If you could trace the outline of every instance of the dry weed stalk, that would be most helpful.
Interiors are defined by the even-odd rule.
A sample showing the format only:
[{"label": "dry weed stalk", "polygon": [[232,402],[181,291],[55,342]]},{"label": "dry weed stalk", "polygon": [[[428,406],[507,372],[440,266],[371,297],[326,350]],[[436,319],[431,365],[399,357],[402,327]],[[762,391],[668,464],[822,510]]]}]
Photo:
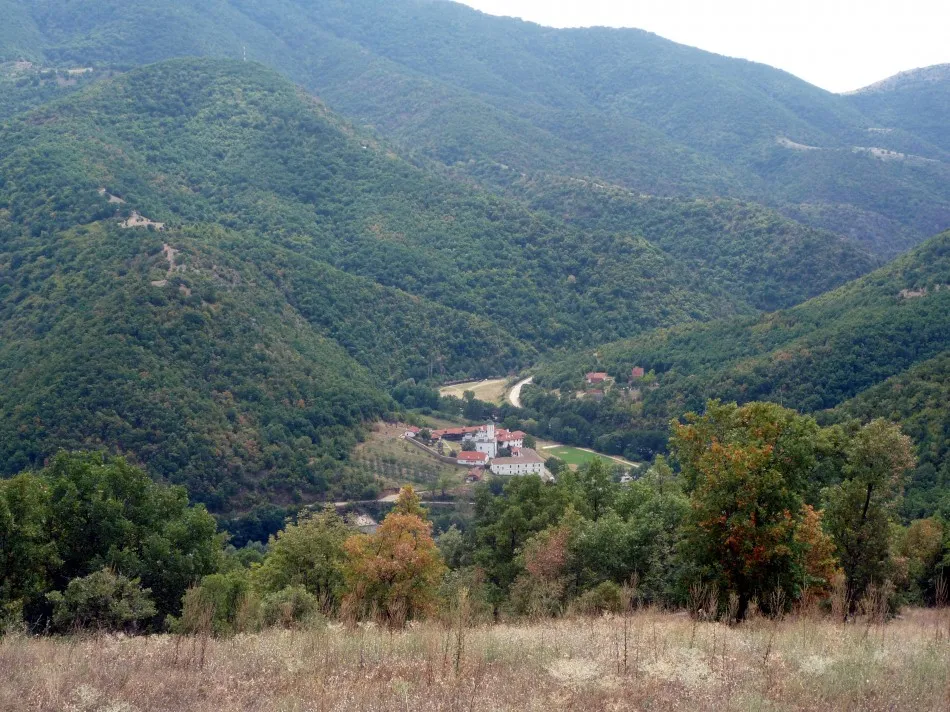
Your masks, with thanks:
[{"label": "dry weed stalk", "polygon": [[457,603],[442,622],[415,623],[398,631],[377,624],[270,630],[224,639],[207,635],[203,669],[197,636],[113,637],[50,639],[9,636],[0,641],[0,709],[5,712],[71,710],[162,710],[166,712],[234,712],[257,709],[387,712],[406,708],[448,712],[543,709],[547,712],[587,709],[716,710],[762,709],[831,711],[855,708],[871,712],[946,712],[950,682],[950,645],[933,643],[933,626],[947,611],[911,610],[885,624],[888,634],[870,645],[863,638],[863,626],[843,626],[829,617],[760,618],[737,625],[713,621],[701,622],[701,634],[691,641],[693,619],[633,605],[616,615],[548,620],[543,624],[471,625],[463,595]]}]

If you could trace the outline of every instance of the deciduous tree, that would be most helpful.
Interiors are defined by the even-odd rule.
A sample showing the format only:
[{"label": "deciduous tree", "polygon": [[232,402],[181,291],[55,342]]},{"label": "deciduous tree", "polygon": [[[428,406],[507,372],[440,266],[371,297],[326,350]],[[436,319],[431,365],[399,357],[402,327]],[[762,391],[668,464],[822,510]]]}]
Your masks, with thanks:
[{"label": "deciduous tree", "polygon": [[816,464],[815,446],[819,429],[815,421],[772,403],[751,403],[742,407],[711,401],[704,416],[688,413],[685,424],[674,424],[671,446],[680,464],[692,507],[686,528],[686,555],[696,567],[698,574],[738,597],[737,617],[741,620],[754,596],[764,603],[773,591],[782,590],[792,598],[800,592],[803,544],[795,539],[806,480]]},{"label": "deciduous tree", "polygon": [[435,610],[440,581],[447,570],[431,534],[431,524],[416,514],[405,513],[398,507],[386,517],[375,534],[354,536],[347,540],[344,546],[347,556],[344,572],[346,585],[344,608],[349,614],[358,617],[374,616],[382,619],[392,626],[401,626],[408,620],[424,617]]},{"label": "deciduous tree", "polygon": [[848,612],[853,613],[860,599],[872,584],[882,584],[891,574],[890,527],[903,487],[906,474],[915,464],[911,441],[897,425],[878,419],[863,427],[845,447],[846,460],[842,472],[843,482],[826,490],[827,503],[825,524],[837,547],[847,583]]}]

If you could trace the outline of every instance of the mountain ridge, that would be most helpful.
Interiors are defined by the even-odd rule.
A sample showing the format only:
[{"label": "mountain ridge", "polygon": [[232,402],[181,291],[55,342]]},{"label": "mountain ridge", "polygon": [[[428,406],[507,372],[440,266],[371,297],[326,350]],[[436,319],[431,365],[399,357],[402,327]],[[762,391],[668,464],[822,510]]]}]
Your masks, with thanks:
[{"label": "mountain ridge", "polygon": [[[852,102],[766,66],[705,53],[641,32],[618,30],[552,30],[503,18],[494,18],[453,3],[364,0],[344,4],[328,0],[307,4],[294,0],[231,0],[209,7],[185,0],[163,0],[144,9],[137,3],[48,0],[30,15],[47,38],[45,54],[53,61],[135,64],[185,54],[241,56],[242,47],[323,97],[336,110],[375,129],[404,148],[449,165],[488,159],[525,171],[552,170],[579,177],[595,176],[656,195],[728,196],[764,202],[814,226],[845,232],[888,257],[950,225],[950,148],[899,127],[868,142],[869,120]],[[804,154],[782,148],[775,140],[782,136],[800,144],[844,149],[861,146],[933,159],[937,163],[910,167],[869,154]],[[896,225],[904,233],[895,245],[887,246]]]}]

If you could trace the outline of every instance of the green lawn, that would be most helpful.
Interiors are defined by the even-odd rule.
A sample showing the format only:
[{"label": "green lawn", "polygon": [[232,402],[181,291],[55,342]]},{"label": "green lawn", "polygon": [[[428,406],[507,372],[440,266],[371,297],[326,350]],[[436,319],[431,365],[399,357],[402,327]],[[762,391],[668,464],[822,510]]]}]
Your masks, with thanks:
[{"label": "green lawn", "polygon": [[542,449],[538,452],[546,459],[549,457],[556,457],[567,463],[568,465],[577,466],[587,463],[596,458],[601,457],[611,463],[610,458],[603,456],[591,453],[569,446],[557,446],[549,449]]}]

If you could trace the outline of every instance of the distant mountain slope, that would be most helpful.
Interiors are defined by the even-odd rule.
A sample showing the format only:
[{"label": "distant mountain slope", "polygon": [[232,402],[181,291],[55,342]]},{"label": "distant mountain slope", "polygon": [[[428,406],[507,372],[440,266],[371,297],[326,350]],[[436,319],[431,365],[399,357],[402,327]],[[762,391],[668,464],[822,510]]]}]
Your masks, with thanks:
[{"label": "distant mountain slope", "polygon": [[[827,421],[884,417],[900,422],[916,441],[921,463],[914,476],[906,511],[914,516],[928,516],[941,508],[950,513],[946,490],[950,477],[946,456],[950,449],[950,369],[950,231],[932,239],[887,266],[849,284],[793,308],[753,318],[740,318],[664,329],[544,364],[522,396],[531,417],[549,431],[570,436],[572,444],[598,447],[606,452],[636,457],[662,449],[669,421],[690,410],[702,411],[708,398],[742,402],[767,400],[816,415]],[[610,389],[603,402],[573,395],[582,385],[585,372],[606,370],[620,385],[634,390]],[[647,379],[632,379],[634,366],[646,369]]]},{"label": "distant mountain slope", "polygon": [[887,257],[950,225],[950,152],[934,133],[920,134],[899,125],[890,133],[873,132],[879,119],[870,119],[848,99],[825,92],[778,70],[685,47],[637,30],[553,30],[509,19],[490,17],[454,3],[417,0],[254,0],[199,3],[194,0],[46,0],[37,4],[19,0],[17,14],[28,15],[42,37],[42,56],[54,63],[138,64],[181,55],[248,56],[272,65],[320,95],[333,107],[430,158],[449,164],[491,160],[527,173],[539,170],[581,177],[598,176],[640,192],[658,194],[727,195],[764,201],[809,224],[841,232]]},{"label": "distant mountain slope", "polygon": [[913,133],[948,152],[950,148],[950,64],[944,64],[904,72],[846,96],[848,102],[866,115],[875,119],[879,125],[872,130],[879,135],[901,130]]},{"label": "distant mountain slope", "polygon": [[646,411],[652,408],[659,418],[671,417],[685,409],[700,408],[707,398],[747,400],[772,400],[809,412],[834,407],[872,386],[950,348],[950,233],[944,233],[876,272],[791,309],[748,319],[737,319],[655,331],[642,337],[597,348],[597,358],[588,353],[586,362],[566,363],[547,374],[550,383],[597,364],[627,381],[631,368],[638,365],[658,371],[659,388],[646,396]]},{"label": "distant mountain slope", "polygon": [[[361,494],[373,485],[346,463],[364,422],[382,416],[393,406],[386,392],[405,379],[480,377],[518,371],[543,352],[690,320],[753,312],[752,298],[721,284],[623,225],[574,225],[413,165],[369,135],[359,132],[275,73],[255,63],[190,58],[149,66],[99,82],[0,125],[0,475],[39,465],[59,448],[106,447],[143,463],[156,476],[187,485],[194,497],[224,513],[267,501],[287,503],[340,494]],[[830,274],[866,268],[855,253],[841,253],[837,238],[793,227],[784,237],[810,245],[826,262],[809,289],[820,289]],[[739,244],[744,251],[763,247],[758,239]]]},{"label": "distant mountain slope", "polygon": [[509,193],[526,200],[531,207],[555,214],[571,225],[607,232],[627,231],[644,237],[696,273],[711,290],[715,286],[742,298],[761,311],[792,306],[872,270],[876,261],[845,238],[804,226],[756,204],[729,199],[703,199],[665,198],[639,195],[621,187],[584,180],[545,175],[524,176],[508,170],[492,176],[491,183],[504,186]]},{"label": "distant mountain slope", "polygon": [[[707,278],[623,224],[574,226],[467,185],[452,182],[410,165],[371,137],[360,134],[261,65],[203,60],[179,60],[131,72],[10,123],[0,134],[0,164],[9,231],[27,224],[34,235],[108,217],[117,209],[98,193],[101,187],[126,201],[117,208],[126,215],[133,210],[173,226],[212,221],[229,228],[252,231],[312,259],[452,309],[483,317],[538,348],[607,340],[658,326],[752,311],[754,299]],[[815,274],[796,276],[795,294],[812,294],[866,270],[871,262],[833,236],[798,229],[785,232],[784,237],[807,246],[816,257]],[[765,243],[709,245],[708,260],[719,251],[761,251]],[[794,272],[793,256],[776,262]],[[469,375],[487,367],[467,364]]]}]

